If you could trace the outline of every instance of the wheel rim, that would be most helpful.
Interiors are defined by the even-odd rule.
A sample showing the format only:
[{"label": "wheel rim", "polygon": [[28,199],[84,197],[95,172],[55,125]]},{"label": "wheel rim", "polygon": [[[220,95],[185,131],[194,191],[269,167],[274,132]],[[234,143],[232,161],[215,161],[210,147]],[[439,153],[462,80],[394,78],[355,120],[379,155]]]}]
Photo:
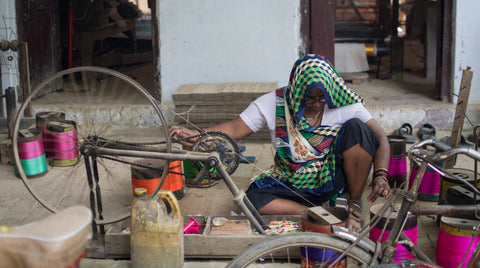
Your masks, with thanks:
[{"label": "wheel rim", "polygon": [[[63,182],[49,181],[44,177],[33,179],[31,175],[27,176],[22,164],[26,159],[20,157],[18,148],[19,136],[19,130],[25,128],[24,123],[26,119],[23,115],[26,109],[32,106],[34,113],[47,110],[64,112],[67,119],[78,124],[78,145],[76,149],[80,152],[79,148],[89,135],[106,135],[109,139],[121,137],[125,141],[132,141],[132,133],[150,124],[155,136],[162,137],[154,141],[162,140],[167,152],[171,152],[171,142],[168,134],[167,123],[156,100],[139,83],[122,73],[101,67],[85,66],[69,69],[53,74],[37,86],[25,100],[19,109],[14,124],[12,142],[14,162],[19,177],[31,195],[44,207],[48,210],[55,213],[59,208],[72,205],[76,202],[93,204],[88,200],[100,190],[117,191],[128,199],[120,206],[125,207],[120,216],[104,217],[98,217],[94,219],[100,224],[106,224],[122,220],[129,216],[129,200],[132,196],[130,178],[123,178],[120,185],[114,186],[117,182],[114,177],[108,182],[108,177],[115,174],[117,167],[106,162],[117,162],[105,158],[99,161],[101,176],[107,177],[107,182],[101,181],[96,189],[87,189],[87,197],[83,196],[75,200],[67,201],[71,196],[67,193],[57,193],[65,196],[60,198],[55,196],[55,191],[68,190],[68,187],[79,187],[79,191],[86,189],[84,185],[80,187],[72,182],[65,180],[66,185],[58,185]],[[129,115],[128,101],[135,101],[133,105],[144,113],[134,127],[121,126],[116,120]],[[78,174],[81,163],[64,167],[48,167],[49,173],[53,170],[60,174],[67,174],[72,171]],[[47,157],[48,162],[58,156],[54,151],[45,148],[45,156],[52,152],[53,158]],[[160,178],[165,178],[169,170],[164,168]],[[58,84],[62,85],[63,91],[56,90]],[[113,204],[107,208],[115,209],[117,205]],[[109,214],[105,211],[97,211],[97,215],[104,213]],[[68,143],[63,140],[63,144],[72,144],[72,142]],[[111,195],[110,200],[116,200]],[[124,128],[131,128],[127,132]],[[123,167],[123,174],[127,168]],[[142,122],[148,120],[152,122]],[[57,171],[60,168],[64,170]]]}]

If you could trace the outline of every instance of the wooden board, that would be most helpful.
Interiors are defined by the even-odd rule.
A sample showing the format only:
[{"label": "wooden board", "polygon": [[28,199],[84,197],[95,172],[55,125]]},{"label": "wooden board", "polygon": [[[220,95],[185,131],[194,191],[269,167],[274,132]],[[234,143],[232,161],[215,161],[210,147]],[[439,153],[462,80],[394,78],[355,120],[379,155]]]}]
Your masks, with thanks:
[{"label": "wooden board", "polygon": [[[452,127],[452,132],[450,138],[450,146],[453,148],[457,148],[460,144],[463,126],[466,114],[470,91],[473,72],[468,66],[463,72],[462,79],[459,91],[453,126]],[[447,168],[451,168],[455,166],[456,161],[456,157],[453,157],[445,162],[444,167]]]}]

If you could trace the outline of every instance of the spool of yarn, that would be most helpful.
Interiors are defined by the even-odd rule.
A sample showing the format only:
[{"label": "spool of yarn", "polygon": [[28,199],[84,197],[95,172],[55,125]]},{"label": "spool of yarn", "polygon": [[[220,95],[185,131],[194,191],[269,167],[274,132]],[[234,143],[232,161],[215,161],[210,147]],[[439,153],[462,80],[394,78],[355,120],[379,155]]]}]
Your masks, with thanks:
[{"label": "spool of yarn", "polygon": [[[428,166],[424,174],[422,181],[419,186],[418,191],[418,197],[417,195],[418,200],[427,201],[431,201],[435,202],[438,201],[439,194],[440,190],[440,185],[441,175]],[[409,187],[411,187],[418,172],[419,167],[417,163],[413,161],[411,166],[411,170],[409,180]]]},{"label": "spool of yarn", "polygon": [[[394,204],[392,211],[391,207],[382,217],[376,226],[371,229],[369,235],[371,241],[377,241],[380,237],[380,242],[383,242],[387,240],[396,218],[398,217],[398,213],[400,208],[400,204]],[[407,220],[403,230],[403,232],[415,245],[417,244],[418,234],[417,216],[409,212],[407,216]],[[396,253],[393,258],[397,264],[401,264],[403,259],[415,259],[407,249],[403,245],[399,244],[396,247]],[[372,218],[379,213],[381,208],[382,208],[383,204],[377,204],[370,207],[370,217]],[[386,223],[387,225],[383,234],[381,234]]]},{"label": "spool of yarn", "polygon": [[49,165],[62,167],[75,165],[78,161],[79,152],[78,151],[78,136],[76,122],[69,120],[60,120],[58,121],[51,121],[47,123],[45,139],[46,153],[49,160]]},{"label": "spool of yarn", "polygon": [[[480,196],[475,194],[475,193],[465,186],[457,185],[448,188],[446,192],[446,203],[450,205],[465,205],[480,204]],[[461,214],[448,215],[451,217],[461,218],[468,219],[477,219],[475,213],[465,213]],[[480,217],[480,212],[476,214]]]},{"label": "spool of yarn", "polygon": [[[448,204],[446,200],[446,194],[449,187],[459,185],[464,186],[462,185],[466,185],[460,180],[446,176],[441,176],[440,185],[438,204],[443,205]],[[474,183],[474,177],[475,173],[472,171],[467,169],[457,168],[451,168],[453,169],[448,169],[446,170],[454,175],[467,181],[473,185]],[[480,183],[478,181],[476,187],[480,187]],[[480,178],[479,174],[477,172],[477,178]]]},{"label": "spool of yarn", "polygon": [[65,119],[65,113],[61,112],[51,111],[42,111],[44,112],[40,112],[36,113],[36,128],[41,130],[43,134],[43,138],[45,139],[46,131],[46,127],[48,122],[63,120]]},{"label": "spool of yarn", "polygon": [[[154,191],[159,183],[167,161],[160,159],[142,159],[136,161],[131,167],[132,191],[136,188],[145,188],[148,195],[152,195]],[[184,197],[184,180],[182,175],[182,161],[178,160],[170,162],[169,167],[169,171],[160,189],[161,190],[169,190],[173,192],[178,201]]]},{"label": "spool of yarn", "polygon": [[[18,140],[17,141],[18,153],[23,171],[28,178],[34,178],[42,176],[47,172],[47,165],[42,136],[41,130],[34,128],[19,130]],[[18,177],[19,172],[15,164],[15,173]]]},{"label": "spool of yarn", "polygon": [[457,268],[465,256],[465,259],[461,267],[465,267],[471,257],[474,250],[478,244],[479,240],[478,234],[474,237],[475,232],[474,228],[479,228],[480,221],[456,218],[452,217],[445,217],[444,215],[441,219],[435,252],[436,252],[436,260],[438,265],[445,268]]},{"label": "spool of yarn", "polygon": [[401,186],[406,181],[407,169],[406,144],[406,140],[404,137],[397,135],[389,135],[387,137],[389,142],[390,148],[389,174],[388,177],[389,183],[391,188],[396,188]]},{"label": "spool of yarn", "polygon": [[[333,234],[330,226],[335,225],[346,227],[348,216],[346,209],[338,207],[328,207],[324,208],[324,212],[320,215],[327,220],[315,219],[309,215],[311,209],[316,209],[316,207],[304,210],[301,216],[301,232],[315,232],[320,233]],[[328,249],[306,248],[301,248],[302,263],[301,267],[319,267],[328,260],[327,266],[330,267],[330,264],[337,260],[338,256],[335,257],[330,260],[328,259],[337,252]],[[348,267],[348,259],[345,257],[338,261],[335,267]],[[308,259],[305,257],[308,256]]]}]

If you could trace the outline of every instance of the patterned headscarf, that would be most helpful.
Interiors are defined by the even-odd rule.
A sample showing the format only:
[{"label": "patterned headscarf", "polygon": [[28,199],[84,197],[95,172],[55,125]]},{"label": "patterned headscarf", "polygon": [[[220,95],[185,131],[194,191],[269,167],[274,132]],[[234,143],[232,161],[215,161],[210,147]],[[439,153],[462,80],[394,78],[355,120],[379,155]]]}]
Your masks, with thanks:
[{"label": "patterned headscarf", "polygon": [[351,90],[330,64],[326,58],[322,56],[310,54],[302,57],[295,62],[291,72],[288,86],[276,91],[276,145],[280,167],[268,171],[254,179],[259,187],[264,186],[268,187],[266,182],[271,183],[271,178],[298,189],[312,190],[316,192],[326,192],[333,188],[332,180],[335,176],[335,159],[334,148],[339,128],[327,126],[314,127],[308,124],[308,120],[303,116],[305,109],[305,97],[314,89],[322,89],[327,104],[330,109],[346,106],[351,104],[363,102],[362,98]]}]

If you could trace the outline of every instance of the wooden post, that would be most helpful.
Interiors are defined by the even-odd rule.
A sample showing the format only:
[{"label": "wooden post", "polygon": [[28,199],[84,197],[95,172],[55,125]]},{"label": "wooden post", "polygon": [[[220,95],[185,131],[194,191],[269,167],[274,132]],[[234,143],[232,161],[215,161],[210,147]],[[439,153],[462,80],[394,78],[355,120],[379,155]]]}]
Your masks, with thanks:
[{"label": "wooden post", "polygon": [[[467,69],[463,71],[461,83],[459,91],[456,109],[452,131],[450,138],[450,146],[453,148],[457,148],[460,144],[463,126],[464,120],[465,120],[468,102],[472,79],[473,75],[473,71],[467,65]],[[456,161],[456,157],[453,157],[445,162],[444,168],[453,168]]]}]

